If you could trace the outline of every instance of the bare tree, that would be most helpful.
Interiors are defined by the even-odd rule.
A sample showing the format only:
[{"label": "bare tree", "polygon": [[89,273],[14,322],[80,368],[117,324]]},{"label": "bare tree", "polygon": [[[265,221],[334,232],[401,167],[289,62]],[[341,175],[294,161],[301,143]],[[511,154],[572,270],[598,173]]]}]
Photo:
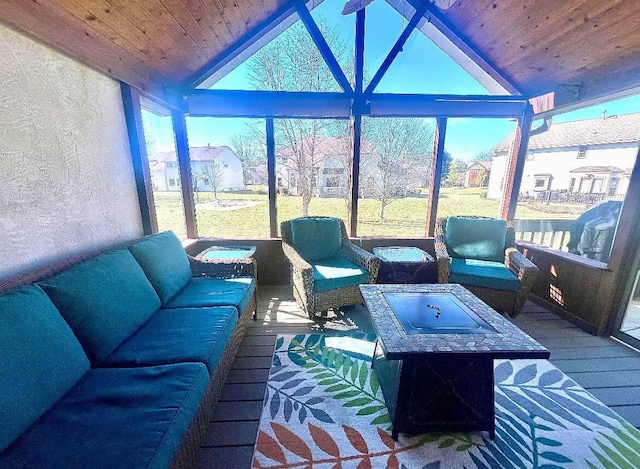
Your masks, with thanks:
[{"label": "bare tree", "polygon": [[210,186],[214,199],[218,200],[218,194],[222,189],[222,185],[224,181],[225,170],[227,165],[216,160],[211,161],[199,162],[197,169],[192,162],[191,169],[191,175],[193,182],[193,190],[196,195],[196,201],[199,201],[199,193],[200,181]]},{"label": "bare tree", "polygon": [[485,150],[477,153],[472,159],[473,162],[478,162],[482,161],[484,162],[488,161],[492,161],[493,156],[490,150]]},{"label": "bare tree", "polygon": [[[316,46],[302,23],[298,22],[255,54],[247,63],[249,83],[256,89],[286,91],[341,91],[338,85]],[[302,216],[308,215],[308,210],[317,177],[316,171],[320,163],[320,156],[316,150],[316,137],[328,133],[331,123],[325,120],[313,119],[276,119],[275,124],[276,147],[283,150],[287,160],[287,176],[293,179],[288,183],[295,185],[297,194],[302,197]],[[339,63],[344,63],[349,57],[347,44],[340,38],[338,28],[329,26],[325,20],[321,19],[318,25]]]},{"label": "bare tree", "polygon": [[372,148],[369,153],[361,154],[360,176],[361,180],[361,192],[367,196],[372,196],[380,201],[380,207],[379,218],[384,221],[386,207],[394,200],[407,196],[412,174],[421,167],[426,169],[431,159],[433,136],[433,128],[426,120],[413,118],[378,118],[367,119],[363,127],[364,141],[363,148],[370,143]]},{"label": "bare tree", "polygon": [[[234,135],[231,139],[232,150],[241,162],[243,175],[243,184],[246,186],[249,182],[250,168],[258,164],[264,157],[266,153],[264,149],[264,139],[260,133],[258,138],[254,137],[255,129],[249,126],[248,125],[246,133]],[[262,145],[258,144],[262,141]]]}]

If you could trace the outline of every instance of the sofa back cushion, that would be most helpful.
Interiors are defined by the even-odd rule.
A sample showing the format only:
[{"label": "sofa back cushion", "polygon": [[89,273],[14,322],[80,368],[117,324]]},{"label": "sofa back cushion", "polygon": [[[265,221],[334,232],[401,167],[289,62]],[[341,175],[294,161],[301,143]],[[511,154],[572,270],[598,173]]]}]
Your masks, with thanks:
[{"label": "sofa back cushion", "polygon": [[464,217],[448,217],[445,228],[445,243],[450,256],[454,258],[461,258],[500,262],[504,261],[507,226],[505,220]]},{"label": "sofa back cushion", "polygon": [[338,257],[340,253],[342,242],[340,224],[338,218],[324,218],[304,217],[291,220],[291,230],[293,247],[300,255],[305,260],[311,263],[318,260]]},{"label": "sofa back cushion", "polygon": [[15,289],[0,296],[0,404],[0,453],[4,449],[75,385],[89,369],[89,361],[77,339],[52,302],[38,286],[30,285]]},{"label": "sofa back cushion", "polygon": [[160,308],[160,300],[141,268],[128,250],[118,249],[107,253],[73,267],[41,282],[41,286],[59,310],[79,340],[92,363],[96,363],[107,357],[113,350],[132,334]]},{"label": "sofa back cushion", "polygon": [[188,282],[192,276],[188,258],[180,241],[173,232],[167,231],[150,237],[133,245],[129,249],[144,271],[157,293],[163,305],[179,292]]}]

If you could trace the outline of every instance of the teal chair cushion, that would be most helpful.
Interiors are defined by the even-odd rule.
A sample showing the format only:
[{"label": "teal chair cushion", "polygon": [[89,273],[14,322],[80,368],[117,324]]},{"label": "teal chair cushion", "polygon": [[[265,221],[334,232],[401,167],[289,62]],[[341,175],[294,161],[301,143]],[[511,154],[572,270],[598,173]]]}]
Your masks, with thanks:
[{"label": "teal chair cushion", "polygon": [[12,290],[0,296],[0,453],[78,382],[89,369],[89,361],[77,339],[52,302],[38,286],[32,285]]},{"label": "teal chair cushion", "polygon": [[188,257],[180,241],[173,232],[167,231],[150,237],[129,247],[130,251],[138,262],[156,291],[163,305],[167,302],[185,286],[192,276]]},{"label": "teal chair cushion", "polygon": [[299,218],[291,220],[291,231],[293,247],[305,261],[312,263],[318,260],[338,257],[340,253],[342,242],[340,224],[338,218]]},{"label": "teal chair cushion", "polygon": [[449,282],[500,290],[515,291],[519,289],[520,283],[518,277],[512,272],[501,262],[483,261],[471,259],[462,259],[452,258],[450,266]]},{"label": "teal chair cushion", "polygon": [[369,275],[367,271],[352,263],[345,258],[341,257],[327,259],[318,261],[312,264],[314,283],[314,290],[320,292],[361,284],[369,282]]},{"label": "teal chair cushion", "polygon": [[248,306],[256,287],[255,279],[251,277],[242,277],[225,279],[221,278],[198,277],[191,279],[183,289],[170,301],[163,307],[167,309],[208,307],[225,306],[235,306],[240,315]]},{"label": "teal chair cushion", "polygon": [[75,266],[41,282],[40,285],[51,299],[78,338],[91,362],[96,363],[105,358],[119,345],[151,317],[160,307],[160,300],[140,266],[129,251],[121,249],[112,251]]},{"label": "teal chair cushion", "polygon": [[197,363],[140,368],[91,369],[56,405],[25,432],[4,452],[0,454],[0,468],[36,468],[40,469],[85,468],[97,469],[134,468],[164,469],[168,468],[185,435],[203,397],[209,380],[209,375],[205,366]]},{"label": "teal chair cushion", "polygon": [[205,364],[211,374],[215,371],[219,360],[222,355],[238,321],[235,307],[218,307],[216,308],[202,308],[167,310],[161,309],[137,331],[114,351],[109,357],[100,363],[99,367],[138,367],[190,362],[197,362]]},{"label": "teal chair cushion", "polygon": [[505,220],[491,219],[484,219],[460,217],[447,217],[445,229],[445,243],[450,257],[482,260],[500,262],[504,262],[504,256],[507,228]]}]

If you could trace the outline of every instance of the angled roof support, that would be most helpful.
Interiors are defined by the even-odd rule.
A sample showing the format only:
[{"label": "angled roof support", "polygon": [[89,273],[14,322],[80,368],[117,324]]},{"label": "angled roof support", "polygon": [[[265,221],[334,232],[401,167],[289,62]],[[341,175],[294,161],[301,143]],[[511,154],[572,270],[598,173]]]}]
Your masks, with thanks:
[{"label": "angled roof support", "polygon": [[423,17],[426,8],[425,4],[417,7],[417,9],[410,21],[402,32],[398,39],[376,73],[365,91],[365,94],[370,94],[374,92],[376,87],[382,79],[397,56],[402,50],[406,42],[418,23]]},{"label": "angled roof support", "polygon": [[186,81],[188,88],[208,88],[237,64],[233,62],[240,56],[248,51],[257,50],[259,43],[270,35],[273,35],[278,28],[286,28],[292,24],[297,20],[297,16],[293,18],[291,16],[296,14],[296,5],[299,0],[295,0],[286,3],[277,11],[265,21],[257,26],[244,37],[236,42],[210,62],[208,63]]},{"label": "angled roof support", "polygon": [[[427,0],[387,0],[393,7],[400,11],[400,7],[396,5],[406,2],[416,10],[424,6],[426,9],[425,17],[441,34],[470,59],[497,83],[509,93],[513,95],[520,95],[522,94],[510,80],[504,76],[502,72],[476,51],[477,50],[455,31],[441,15],[435,6]],[[442,46],[436,43],[440,48]]]},{"label": "angled roof support", "polygon": [[303,2],[298,2],[296,6],[298,14],[314,42],[318,48],[329,69],[344,92],[349,93],[353,91],[346,76],[343,71],[316,23],[310,13],[306,6]]}]

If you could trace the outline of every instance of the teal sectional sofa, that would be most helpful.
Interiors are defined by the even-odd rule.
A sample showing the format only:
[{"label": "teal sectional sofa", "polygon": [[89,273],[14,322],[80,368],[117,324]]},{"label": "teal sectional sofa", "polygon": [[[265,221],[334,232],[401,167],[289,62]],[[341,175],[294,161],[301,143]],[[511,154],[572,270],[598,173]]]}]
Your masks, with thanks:
[{"label": "teal sectional sofa", "polygon": [[255,262],[251,259],[203,261],[188,256],[173,233],[165,232],[114,248],[94,256],[43,269],[1,285],[0,304],[0,467],[25,468],[140,468],[193,467],[199,445],[229,369],[256,306]]}]

